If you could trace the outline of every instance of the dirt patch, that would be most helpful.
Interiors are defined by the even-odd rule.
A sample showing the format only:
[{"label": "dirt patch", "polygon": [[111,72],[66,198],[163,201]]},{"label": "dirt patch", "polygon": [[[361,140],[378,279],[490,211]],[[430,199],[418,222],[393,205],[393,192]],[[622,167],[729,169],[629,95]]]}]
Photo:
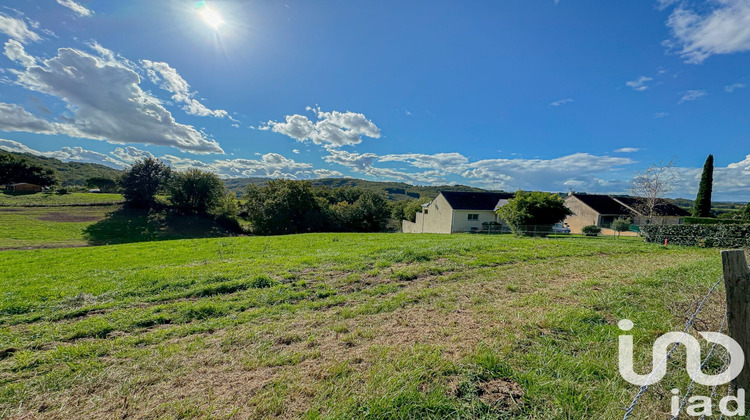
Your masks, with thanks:
[{"label": "dirt patch", "polygon": [[94,222],[99,221],[104,218],[100,216],[96,216],[81,214],[73,214],[65,212],[50,212],[40,216],[36,219],[40,221],[61,222],[74,222],[78,223],[87,222]]},{"label": "dirt patch", "polygon": [[522,388],[518,383],[505,379],[496,379],[478,384],[478,390],[479,398],[488,405],[507,407],[519,405],[521,403],[524,393]]},{"label": "dirt patch", "polygon": [[0,212],[20,212],[24,211],[23,209],[15,208],[4,208],[0,207]]}]

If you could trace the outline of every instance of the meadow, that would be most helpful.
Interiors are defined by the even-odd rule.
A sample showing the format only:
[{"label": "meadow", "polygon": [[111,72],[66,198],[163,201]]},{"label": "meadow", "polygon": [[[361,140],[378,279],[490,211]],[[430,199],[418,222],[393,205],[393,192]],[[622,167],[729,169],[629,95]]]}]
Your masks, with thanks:
[{"label": "meadow", "polygon": [[108,205],[121,204],[125,201],[121,194],[94,193],[71,193],[67,194],[43,193],[36,193],[32,194],[24,193],[14,193],[0,192],[0,206],[19,207],[67,206],[80,205]]},{"label": "meadow", "polygon": [[[722,272],[718,250],[658,246],[635,239],[594,237],[518,238],[507,235],[308,234],[272,237],[234,237],[144,242],[94,247],[0,252],[0,417],[71,418],[373,418],[528,418],[539,419],[620,418],[638,388],[621,380],[617,367],[618,319],[633,319],[639,363],[650,364],[650,343],[665,331],[680,330],[685,318]],[[667,417],[671,387],[687,385],[685,370],[670,369],[670,374],[641,400],[633,418]],[[723,307],[722,293],[715,294],[701,314],[700,324],[705,330],[718,329]]]}]

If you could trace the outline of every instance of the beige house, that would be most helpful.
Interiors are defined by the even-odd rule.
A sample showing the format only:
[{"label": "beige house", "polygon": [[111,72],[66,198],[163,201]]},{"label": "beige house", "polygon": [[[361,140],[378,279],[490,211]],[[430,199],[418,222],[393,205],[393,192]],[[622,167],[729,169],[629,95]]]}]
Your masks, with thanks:
[{"label": "beige house", "polygon": [[655,216],[649,218],[640,211],[644,200],[637,197],[614,196],[591,194],[573,194],[568,195],[565,199],[565,204],[574,214],[566,218],[564,223],[571,229],[571,233],[581,233],[581,229],[585,226],[592,225],[607,229],[611,226],[612,222],[618,218],[630,219],[632,224],[639,226],[647,224],[674,225],[683,223],[683,219],[690,216],[689,212],[665,200],[660,200],[654,208]]},{"label": "beige house", "polygon": [[15,183],[5,186],[6,190],[10,192],[39,192],[43,191],[43,187],[39,185],[28,183]]},{"label": "beige house", "polygon": [[508,193],[469,192],[441,191],[435,199],[426,204],[422,205],[422,211],[417,213],[415,222],[402,220],[402,231],[406,233],[441,233],[478,232],[488,228],[488,223],[498,223],[507,227],[495,212],[498,208],[507,203],[508,199],[512,198],[514,194]]}]

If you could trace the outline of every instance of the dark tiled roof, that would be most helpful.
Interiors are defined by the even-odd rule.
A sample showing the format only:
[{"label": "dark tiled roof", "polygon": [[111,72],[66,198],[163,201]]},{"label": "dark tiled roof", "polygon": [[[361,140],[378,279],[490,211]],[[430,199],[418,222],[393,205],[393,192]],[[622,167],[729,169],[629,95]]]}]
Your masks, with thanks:
[{"label": "dark tiled roof", "polygon": [[573,197],[575,197],[600,214],[611,215],[627,215],[632,212],[611,197],[606,195],[586,194],[573,194]]},{"label": "dark tiled roof", "polygon": [[487,210],[494,211],[496,206],[501,199],[509,199],[513,197],[514,193],[471,192],[441,191],[442,194],[454,210]]},{"label": "dark tiled roof", "polygon": [[[665,200],[659,200],[654,209],[654,214],[661,216],[673,216],[686,217],[691,215],[689,212]],[[637,197],[615,196],[615,199],[632,208],[637,209],[642,206],[643,200]]]}]

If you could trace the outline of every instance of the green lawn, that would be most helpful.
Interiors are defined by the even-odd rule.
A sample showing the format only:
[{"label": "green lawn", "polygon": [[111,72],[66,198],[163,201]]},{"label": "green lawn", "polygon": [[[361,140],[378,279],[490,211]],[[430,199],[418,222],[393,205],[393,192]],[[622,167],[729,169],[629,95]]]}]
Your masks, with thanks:
[{"label": "green lawn", "polygon": [[35,248],[51,248],[136,242],[175,239],[226,236],[229,234],[210,218],[194,216],[182,216],[165,211],[157,213],[134,209],[125,209],[120,206],[27,207],[0,207],[0,250]]},{"label": "green lawn", "polygon": [[[97,247],[0,252],[0,417],[77,418],[413,418],[619,419],[637,389],[620,379],[617,367],[617,321],[625,317],[636,321],[637,360],[650,362],[650,344],[660,333],[681,328],[685,316],[722,272],[717,250],[663,247],[634,240],[603,238],[517,238],[510,236],[403,234],[311,234],[276,237],[242,237],[149,242]],[[666,418],[671,387],[686,385],[687,375],[671,368],[668,377],[645,396],[634,418]],[[721,319],[721,293],[717,293],[701,316],[699,326],[715,330]]]},{"label": "green lawn", "polygon": [[0,192],[0,206],[57,206],[88,205],[119,204],[124,201],[122,194],[88,193],[73,193],[62,195],[51,193],[39,193],[29,194]]}]

